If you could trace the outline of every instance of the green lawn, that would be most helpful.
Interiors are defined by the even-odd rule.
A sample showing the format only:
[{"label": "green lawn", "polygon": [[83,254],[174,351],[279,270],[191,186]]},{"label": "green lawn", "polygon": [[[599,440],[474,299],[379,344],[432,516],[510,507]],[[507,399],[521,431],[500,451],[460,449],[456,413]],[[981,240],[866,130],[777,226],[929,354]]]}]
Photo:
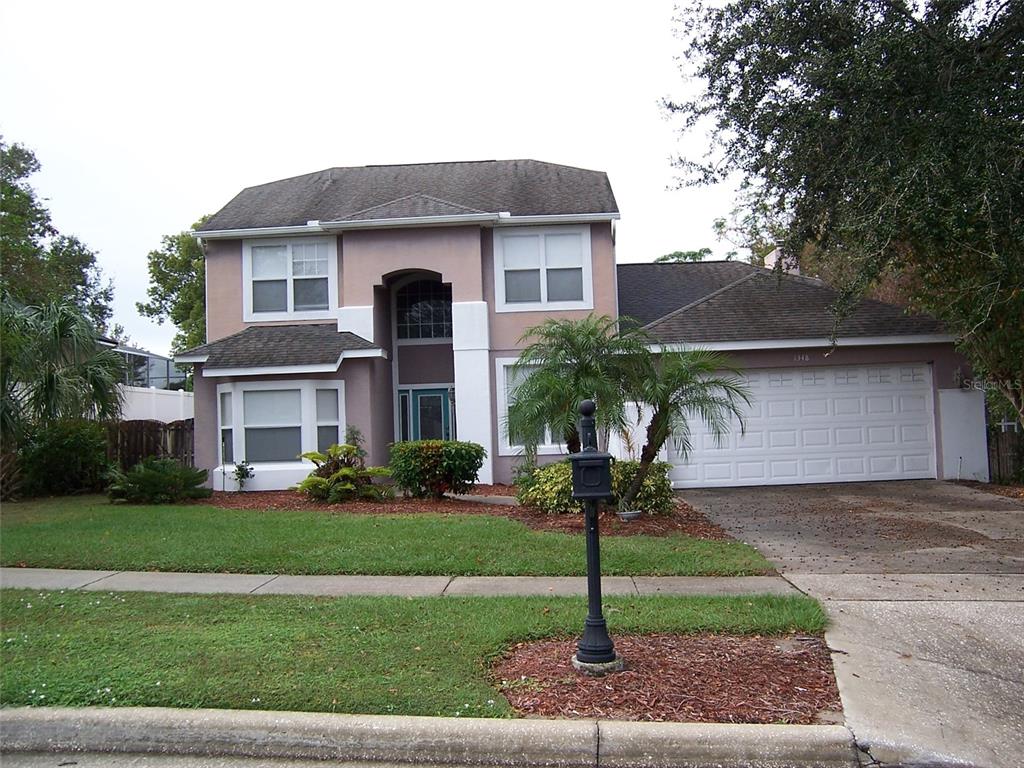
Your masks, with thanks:
[{"label": "green lawn", "polygon": [[[578,634],[587,608],[582,598],[309,598],[274,596],[195,596],[151,594],[4,590],[0,592],[0,702],[4,705],[88,705],[202,707],[428,715],[511,716],[507,701],[489,684],[486,663],[515,641]],[[818,603],[805,597],[761,597],[609,598],[605,609],[611,633],[714,631],[745,634],[821,633],[827,621]]]},{"label": "green lawn", "polygon": [[[366,515],[295,511],[230,510],[201,505],[167,506],[113,506],[100,497],[80,497],[5,504],[0,518],[1,564],[59,568],[212,572],[317,574],[472,575],[583,575],[585,571],[585,542],[582,535],[534,531],[518,521],[490,515]],[[677,535],[669,537],[606,537],[602,539],[602,572],[607,575],[751,575],[773,572],[770,564],[753,548],[735,541],[705,541]]]}]

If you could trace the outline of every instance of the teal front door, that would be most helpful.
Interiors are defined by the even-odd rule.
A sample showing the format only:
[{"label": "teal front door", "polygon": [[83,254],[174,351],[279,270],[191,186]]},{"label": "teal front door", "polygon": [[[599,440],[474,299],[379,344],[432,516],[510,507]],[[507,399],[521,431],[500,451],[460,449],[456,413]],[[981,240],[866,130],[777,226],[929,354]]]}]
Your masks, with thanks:
[{"label": "teal front door", "polygon": [[452,436],[450,392],[446,387],[434,389],[399,389],[399,398],[401,439],[406,440],[436,439],[449,440]]}]

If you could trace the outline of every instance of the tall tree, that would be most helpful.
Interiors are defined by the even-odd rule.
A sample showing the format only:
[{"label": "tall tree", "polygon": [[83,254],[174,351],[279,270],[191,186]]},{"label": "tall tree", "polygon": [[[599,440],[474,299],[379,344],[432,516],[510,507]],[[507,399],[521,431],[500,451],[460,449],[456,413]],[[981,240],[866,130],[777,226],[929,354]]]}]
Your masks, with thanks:
[{"label": "tall tree", "polygon": [[1024,9],[1018,0],[929,0],[915,5],[899,0],[733,0],[717,7],[699,4],[682,11],[679,20],[686,60],[702,85],[694,99],[665,103],[687,130],[708,129],[712,143],[707,157],[677,159],[685,183],[706,185],[734,175],[742,178],[741,203],[760,231],[780,233],[784,257],[797,261],[810,249],[818,265],[841,283],[840,313],[879,280],[903,280],[912,307],[942,320],[979,373],[999,389],[1024,424],[1024,55]]},{"label": "tall tree", "polygon": [[41,305],[69,300],[82,309],[98,329],[105,329],[110,319],[113,288],[111,280],[105,280],[96,260],[96,254],[77,238],[59,234],[52,224],[50,214],[29,182],[29,177],[40,170],[40,164],[32,151],[20,144],[7,145],[0,136],[0,268],[0,295],[7,295],[24,305]]},{"label": "tall tree", "polygon": [[[149,301],[136,303],[137,309],[142,315],[156,319],[160,324],[169,319],[178,329],[172,343],[173,351],[181,351],[206,342],[205,310],[205,261],[201,245],[188,231],[162,237],[161,248],[150,252],[147,257],[150,283],[147,293]],[[204,223],[209,216],[205,216],[193,225],[193,230]]]}]

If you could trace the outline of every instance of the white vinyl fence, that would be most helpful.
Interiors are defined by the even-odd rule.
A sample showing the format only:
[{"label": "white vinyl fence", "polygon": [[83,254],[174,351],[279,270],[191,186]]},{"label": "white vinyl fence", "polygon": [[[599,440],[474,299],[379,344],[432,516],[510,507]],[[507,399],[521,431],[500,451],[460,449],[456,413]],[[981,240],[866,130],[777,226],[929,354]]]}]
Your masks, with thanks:
[{"label": "white vinyl fence", "polygon": [[177,391],[129,386],[122,386],[125,397],[122,420],[126,421],[137,420],[155,420],[168,423],[194,417],[193,393],[181,390]]}]

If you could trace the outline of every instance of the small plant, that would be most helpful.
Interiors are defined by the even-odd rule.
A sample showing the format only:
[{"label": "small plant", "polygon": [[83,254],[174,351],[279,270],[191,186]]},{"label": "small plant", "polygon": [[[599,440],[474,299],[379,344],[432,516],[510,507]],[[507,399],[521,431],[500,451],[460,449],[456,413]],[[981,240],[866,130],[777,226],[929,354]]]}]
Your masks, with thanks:
[{"label": "small plant", "polygon": [[244,460],[235,464],[233,476],[237,483],[239,492],[243,491],[244,487],[246,481],[253,478],[255,474],[255,470],[250,462]]},{"label": "small plant", "polygon": [[419,498],[441,498],[447,493],[466,493],[471,489],[486,456],[486,450],[476,443],[456,441],[430,440],[396,442],[391,449],[391,473],[397,485],[413,496]]},{"label": "small plant", "polygon": [[112,502],[156,504],[176,503],[188,499],[208,498],[212,493],[211,488],[201,487],[207,478],[207,471],[184,466],[172,459],[149,457],[126,472],[115,470],[110,472],[108,494]]},{"label": "small plant", "polygon": [[[583,511],[582,503],[572,498],[571,465],[567,460],[538,467],[527,483],[517,483],[517,498],[522,504],[534,506],[550,514],[577,514]],[[651,514],[666,514],[674,508],[675,501],[668,475],[671,465],[664,462],[655,462],[643,482],[640,491],[630,506],[632,510],[638,510]],[[619,460],[612,463],[612,488],[614,496],[609,504],[616,505],[639,471],[639,461]]]},{"label": "small plant", "polygon": [[[393,494],[389,485],[373,484],[374,477],[386,477],[389,473],[385,467],[365,467],[365,453],[358,444],[331,445],[326,452],[309,452],[302,454],[302,458],[312,461],[315,467],[308,477],[292,489],[304,494],[312,500],[334,504],[360,499],[377,500],[388,498]],[[362,439],[355,430],[357,439]]]}]

